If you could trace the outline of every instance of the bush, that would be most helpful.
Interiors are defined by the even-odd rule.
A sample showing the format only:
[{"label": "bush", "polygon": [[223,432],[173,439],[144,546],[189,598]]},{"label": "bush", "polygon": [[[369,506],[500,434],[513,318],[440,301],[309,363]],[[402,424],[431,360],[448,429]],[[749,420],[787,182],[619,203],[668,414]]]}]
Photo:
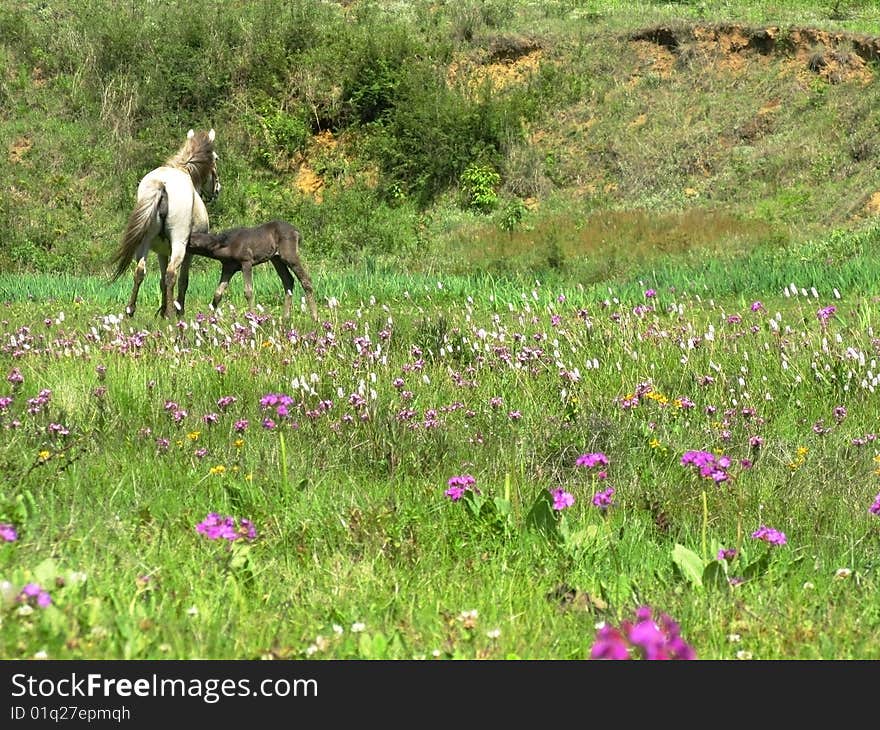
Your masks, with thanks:
[{"label": "bush", "polygon": [[494,95],[487,84],[476,98],[461,90],[449,87],[444,76],[426,63],[410,68],[401,80],[395,106],[390,110],[384,127],[373,139],[372,152],[383,171],[423,206],[457,182],[467,166],[475,160],[494,167],[502,158],[506,141],[522,136],[522,121],[511,96]]}]

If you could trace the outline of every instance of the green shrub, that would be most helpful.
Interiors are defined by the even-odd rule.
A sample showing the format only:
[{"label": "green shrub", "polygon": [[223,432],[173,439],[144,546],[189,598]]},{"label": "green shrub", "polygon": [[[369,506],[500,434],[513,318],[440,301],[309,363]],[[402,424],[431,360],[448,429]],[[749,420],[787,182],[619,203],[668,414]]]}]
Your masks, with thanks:
[{"label": "green shrub", "polygon": [[492,166],[471,162],[460,175],[459,182],[465,206],[475,212],[482,213],[489,213],[497,207],[498,201],[497,188],[501,180],[500,176]]}]

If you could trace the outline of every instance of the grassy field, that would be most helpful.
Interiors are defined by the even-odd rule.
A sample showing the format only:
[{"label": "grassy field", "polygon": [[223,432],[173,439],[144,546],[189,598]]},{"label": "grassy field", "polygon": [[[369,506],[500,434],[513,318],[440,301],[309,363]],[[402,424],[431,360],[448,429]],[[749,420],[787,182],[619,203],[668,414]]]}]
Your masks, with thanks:
[{"label": "grassy field", "polygon": [[[580,659],[615,656],[717,659],[880,659],[877,549],[880,544],[880,452],[876,419],[880,355],[880,197],[877,64],[880,11],[872,1],[648,2],[287,3],[232,6],[14,0],[0,9],[0,178],[12,182],[0,199],[0,429],[0,655],[6,658]],[[173,324],[152,316],[160,294],[153,256],[135,318],[122,316],[132,282],[109,280],[109,264],[141,176],[175,150],[189,127],[217,127],[223,194],[208,207],[214,230],[284,217],[303,229],[302,253],[319,295],[318,323],[300,306],[283,322],[281,286],[270,266],[255,270],[257,312],[247,312],[239,276],[216,313],[207,308],[219,273],[214,263],[196,259],[184,318]]]},{"label": "grassy field", "polygon": [[[732,295],[720,271],[690,280],[663,275],[625,287],[451,277],[389,276],[374,279],[316,270],[314,279],[324,298],[318,327],[300,311],[289,324],[279,321],[281,298],[268,276],[256,280],[260,313],[245,314],[240,288],[216,314],[205,309],[214,276],[196,274],[188,317],[179,325],[118,317],[125,287],[107,292],[40,275],[26,281],[27,295],[5,302],[2,317],[4,491],[0,521],[13,526],[18,538],[0,547],[6,606],[0,631],[6,656],[66,658],[454,657],[586,658],[602,623],[615,627],[645,604],[672,617],[699,658],[877,658],[876,560],[879,518],[868,511],[880,489],[874,415],[877,379],[876,286],[847,285],[793,265],[791,283]],[[706,478],[681,460],[688,451],[712,452],[725,475]],[[196,529],[211,513],[234,518],[235,531],[213,540]],[[50,594],[51,606],[25,605],[15,598],[32,581]],[[457,502],[445,494],[451,477],[473,475],[475,489]],[[786,544],[770,544],[752,536],[763,524],[785,534]],[[579,456],[605,454],[607,466],[576,466]],[[553,510],[553,490],[571,494],[573,505]],[[760,278],[763,264],[740,262],[743,276]],[[872,259],[855,257],[852,266],[877,273]],[[610,508],[592,504],[597,492],[611,498]],[[13,283],[4,276],[0,288],[7,298]],[[721,548],[738,551],[719,561]]]}]

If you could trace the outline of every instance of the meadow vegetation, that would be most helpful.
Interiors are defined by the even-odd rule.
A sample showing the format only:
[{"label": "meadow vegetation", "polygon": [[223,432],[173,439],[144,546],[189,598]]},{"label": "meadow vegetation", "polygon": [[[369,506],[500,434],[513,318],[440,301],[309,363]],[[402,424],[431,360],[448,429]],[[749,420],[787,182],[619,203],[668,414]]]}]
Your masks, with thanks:
[{"label": "meadow vegetation", "polygon": [[[0,257],[0,648],[5,657],[94,658],[765,658],[880,658],[877,551],[880,540],[880,449],[877,445],[880,157],[880,13],[871,2],[492,2],[113,3],[81,0],[50,4],[16,0],[0,7],[0,223],[6,231]],[[217,264],[196,259],[184,320],[154,320],[147,302],[133,319],[121,316],[131,281],[110,282],[109,264],[141,176],[172,154],[189,128],[216,128],[223,192],[208,208],[214,231],[284,218],[304,232],[300,250],[319,296],[317,324],[301,301],[287,321],[274,271],[255,269],[257,312],[247,312],[239,277],[216,312],[209,308]],[[159,298],[155,269],[140,296]]]}]

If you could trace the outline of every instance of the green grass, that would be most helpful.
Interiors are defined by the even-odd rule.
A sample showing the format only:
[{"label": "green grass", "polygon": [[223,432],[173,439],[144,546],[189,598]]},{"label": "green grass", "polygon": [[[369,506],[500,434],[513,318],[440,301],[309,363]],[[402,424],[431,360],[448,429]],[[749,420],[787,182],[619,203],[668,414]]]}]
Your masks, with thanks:
[{"label": "green grass", "polygon": [[[101,0],[45,6],[19,0],[0,10],[0,178],[13,182],[0,204],[5,240],[0,263],[0,522],[15,526],[19,539],[0,543],[0,651],[8,658],[586,658],[601,623],[618,626],[644,604],[673,617],[700,658],[878,659],[878,518],[868,511],[880,489],[876,445],[878,256],[877,222],[865,203],[879,189],[876,62],[864,64],[865,80],[822,77],[797,53],[846,55],[850,43],[736,54],[695,44],[693,29],[722,22],[839,31],[880,34],[880,15],[873,2],[595,2],[331,5],[307,2],[218,10],[181,24],[177,7],[151,7],[127,21]],[[214,230],[284,216],[304,230],[303,253],[319,298],[318,324],[301,307],[284,323],[281,285],[270,266],[255,270],[257,313],[247,313],[239,276],[216,313],[207,307],[219,274],[214,264],[196,259],[183,322],[157,320],[158,276],[152,255],[135,318],[122,318],[132,281],[110,282],[106,269],[142,175],[173,151],[186,128],[216,126],[224,192],[209,209]],[[539,43],[542,57],[532,77],[482,96],[441,81],[452,67],[490,69],[490,50],[524,36]],[[194,529],[211,512],[253,521],[256,540],[211,541]],[[680,464],[689,449],[730,456],[730,478],[717,486]],[[487,212],[474,211],[459,173],[477,164]],[[302,162],[324,178],[321,203],[295,187]],[[450,476],[472,474],[479,490],[456,503],[444,495]],[[25,606],[16,597],[27,582],[37,582],[52,595],[48,608]],[[659,23],[676,33],[675,50],[630,36]],[[574,463],[581,453],[608,454],[607,481]],[[787,545],[770,547],[750,536],[763,523],[786,533]],[[270,392],[294,398],[286,418],[260,406]],[[549,489],[572,493],[575,504],[557,514],[548,507]],[[610,484],[615,504],[603,513],[590,499]],[[174,69],[195,54],[202,62],[192,78]],[[740,551],[727,564],[714,558],[721,547]],[[125,41],[143,30],[143,55]]]},{"label": "green grass", "polygon": [[[257,282],[257,299],[267,310],[249,325],[233,290],[213,322],[191,311],[185,331],[142,314],[130,320],[107,319],[127,294],[124,282],[109,290],[98,280],[31,277],[24,295],[4,305],[2,371],[18,368],[25,379],[4,416],[2,520],[15,524],[21,539],[0,549],[2,575],[14,587],[35,579],[50,590],[54,606],[25,615],[13,604],[6,607],[0,632],[5,655],[27,657],[44,650],[52,658],[432,657],[585,658],[600,620],[617,624],[644,603],[673,616],[701,658],[876,658],[876,519],[867,510],[878,490],[874,444],[852,445],[873,430],[871,300],[877,285],[860,280],[850,289],[831,269],[809,284],[810,264],[801,262],[785,270],[799,286],[816,286],[820,295],[783,296],[774,288],[724,289],[724,269],[709,265],[690,290],[661,288],[651,300],[638,280],[609,293],[607,287],[446,276],[442,288],[419,276],[365,277],[358,271],[316,276],[325,299],[317,329],[301,314],[289,326],[277,319],[281,299],[269,297],[270,277]],[[678,460],[689,449],[718,450],[756,463],[719,487],[688,473]],[[253,543],[212,543],[193,529],[210,511],[252,520],[259,536]],[[707,565],[721,546],[741,549],[728,574],[751,578],[739,586],[700,584],[675,547]],[[597,483],[573,461],[586,451],[605,451],[616,504],[604,515],[589,502]],[[261,429],[260,396],[288,392],[301,404],[280,432]],[[443,497],[447,478],[471,472],[488,504],[477,511]],[[555,521],[529,518],[547,488],[570,490],[577,502]],[[763,522],[787,533],[788,545],[771,548],[748,537]],[[618,402],[649,379],[655,391],[631,410]],[[46,412],[28,414],[26,400],[45,387],[53,391]],[[214,279],[201,272],[194,279],[192,302],[207,299]],[[832,302],[839,307],[824,330],[815,311]],[[668,265],[670,281],[700,276]],[[188,412],[176,426],[166,401]],[[237,397],[226,413],[216,406],[224,394]],[[52,436],[49,423],[66,425],[69,436]],[[251,422],[240,436],[231,427],[239,417]],[[221,413],[213,427],[200,421],[209,412]],[[572,382],[559,375],[576,367],[581,379]],[[696,402],[692,410],[674,404],[684,395]],[[360,386],[366,406],[348,403]],[[839,423],[831,413],[840,404],[848,413]],[[747,443],[756,434],[765,440],[759,451]],[[765,311],[750,312],[753,299],[763,300]]]}]

